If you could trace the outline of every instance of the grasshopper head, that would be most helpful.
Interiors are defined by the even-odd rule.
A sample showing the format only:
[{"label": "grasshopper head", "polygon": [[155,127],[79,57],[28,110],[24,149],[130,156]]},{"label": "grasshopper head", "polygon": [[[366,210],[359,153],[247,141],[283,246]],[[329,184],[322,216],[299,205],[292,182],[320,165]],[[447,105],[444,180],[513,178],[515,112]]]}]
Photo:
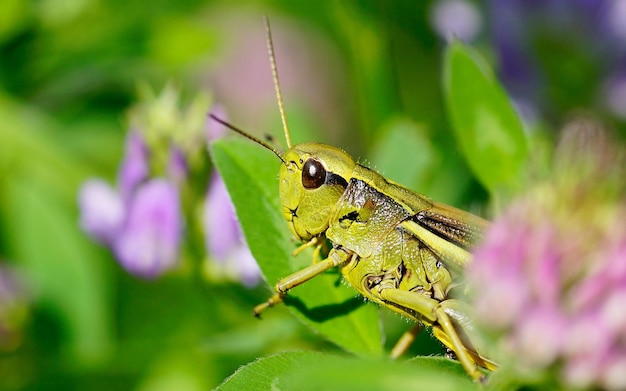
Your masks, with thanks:
[{"label": "grasshopper head", "polygon": [[280,170],[280,177],[279,190],[283,214],[293,234],[302,241],[306,241],[325,232],[328,227],[331,214],[340,197],[344,192],[356,164],[348,154],[337,148],[321,144],[309,142],[296,145],[288,150],[282,155],[284,162]]}]

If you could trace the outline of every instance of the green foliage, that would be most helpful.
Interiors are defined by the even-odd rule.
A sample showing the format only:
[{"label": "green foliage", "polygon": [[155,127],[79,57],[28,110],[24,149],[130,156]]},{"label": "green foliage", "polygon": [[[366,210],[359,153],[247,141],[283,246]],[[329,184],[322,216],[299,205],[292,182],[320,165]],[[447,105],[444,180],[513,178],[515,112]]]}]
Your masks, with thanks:
[{"label": "green foliage", "polygon": [[[226,109],[233,122],[256,134],[280,127],[263,38],[262,13],[268,14],[274,28],[278,65],[294,140],[329,142],[347,150],[359,161],[426,196],[466,209],[484,210],[487,197],[514,192],[522,184],[530,151],[545,161],[552,148],[550,127],[562,124],[566,108],[586,106],[602,83],[578,61],[568,60],[563,40],[537,40],[542,64],[563,83],[546,82],[552,124],[544,122],[527,138],[543,142],[541,149],[529,143],[508,98],[485,60],[497,57],[487,33],[474,45],[481,53],[456,41],[447,48],[433,32],[429,20],[434,2],[302,2],[278,0],[233,2],[193,0],[119,1],[66,0],[3,0],[0,16],[0,267],[13,267],[25,281],[30,319],[20,327],[18,341],[0,352],[0,389],[209,389],[252,360],[220,388],[225,389],[270,389],[272,375],[283,389],[298,389],[303,384],[320,389],[475,389],[458,365],[442,358],[427,357],[396,363],[379,358],[410,325],[403,319],[385,312],[381,322],[376,306],[365,302],[332,271],[294,290],[286,304],[265,313],[262,322],[252,318],[251,308],[271,295],[268,285],[311,262],[311,251],[292,257],[295,246],[281,215],[276,186],[278,161],[270,152],[244,141],[218,141],[212,150],[234,200],[247,239],[269,283],[252,289],[211,271],[212,259],[206,252],[200,217],[202,205],[193,203],[187,210],[186,247],[178,269],[156,281],[143,281],[130,277],[107,250],[98,246],[79,230],[76,196],[83,179],[100,176],[114,183],[128,125],[124,115],[136,99],[137,84],[146,82],[157,92],[170,82],[189,97],[207,88]],[[208,177],[198,174],[184,199],[203,200]],[[441,345],[425,332],[419,338],[433,347],[414,346],[414,354],[441,353]],[[199,158],[204,173],[213,168],[201,144]],[[583,54],[596,53],[579,39]],[[357,354],[337,356],[337,349]],[[296,349],[309,351],[272,355]]]},{"label": "green foliage", "polygon": [[522,183],[522,175],[526,162],[528,150],[522,124],[509,99],[488,65],[475,51],[456,41],[449,45],[446,51],[444,66],[444,90],[448,111],[457,139],[474,174],[491,193],[502,191],[509,193],[520,188]]},{"label": "green foliage", "polygon": [[280,390],[304,389],[309,390],[369,390],[373,391],[394,390],[416,391],[421,390],[477,390],[481,388],[467,377],[460,366],[445,359],[430,357],[423,357],[406,362],[394,362],[387,359],[358,359],[350,357],[312,352],[295,351],[282,353],[260,359],[241,368],[216,389],[219,391],[275,389]]},{"label": "green foliage", "polygon": [[[21,267],[27,278],[26,285],[34,287],[48,309],[59,314],[68,326],[68,339],[65,360],[77,360],[89,364],[102,360],[108,353],[112,331],[110,315],[106,310],[110,300],[109,279],[102,257],[93,247],[87,243],[76,225],[76,185],[85,172],[80,164],[60,147],[51,141],[49,132],[40,130],[55,126],[37,111],[30,110],[29,122],[17,114],[24,108],[0,95],[0,115],[3,119],[3,124],[0,128],[0,138],[3,142],[0,163],[0,187],[3,201],[0,205],[3,218],[3,243],[20,262]],[[76,291],[66,289],[69,283]]]},{"label": "green foliage", "polygon": [[[438,160],[437,152],[428,138],[424,128],[406,118],[397,117],[387,122],[380,132],[379,138],[370,151],[370,159],[374,168],[387,178],[396,182],[415,189],[424,185],[432,174]],[[397,156],[412,156],[412,159],[398,159]]]}]

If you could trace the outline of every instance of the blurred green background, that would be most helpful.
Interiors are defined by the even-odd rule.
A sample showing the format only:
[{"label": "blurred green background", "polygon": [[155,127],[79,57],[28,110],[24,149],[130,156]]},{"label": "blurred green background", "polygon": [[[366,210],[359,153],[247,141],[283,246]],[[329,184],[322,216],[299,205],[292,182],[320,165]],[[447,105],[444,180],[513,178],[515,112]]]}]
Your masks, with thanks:
[{"label": "blurred green background", "polygon": [[[261,322],[251,317],[251,309],[270,293],[265,284],[249,289],[236,281],[204,273],[203,259],[188,259],[187,266],[152,282],[130,277],[107,250],[93,243],[79,228],[76,200],[80,183],[89,177],[100,176],[113,181],[121,158],[129,108],[137,101],[137,84],[145,82],[158,91],[171,82],[187,97],[205,91],[227,110],[231,122],[257,135],[272,134],[282,142],[281,128],[266,50],[262,14],[270,16],[287,113],[295,141],[313,140],[335,144],[386,175],[437,200],[477,211],[483,210],[488,194],[471,174],[455,142],[442,99],[442,56],[445,41],[436,31],[437,10],[443,1],[244,1],[158,0],[148,3],[136,0],[2,0],[0,7],[0,269],[10,283],[0,283],[0,389],[140,389],[211,389],[242,365],[264,355],[288,349],[336,350],[295,320],[285,308],[275,308]],[[519,102],[528,133],[551,139],[571,114],[590,112],[623,133],[626,87],[618,88],[625,44],[618,33],[594,36],[594,20],[575,1],[541,17],[512,0],[506,9],[494,2],[469,2],[475,24],[467,40],[486,57]],[[385,315],[391,331],[387,346],[408,326],[404,321]],[[515,10],[523,25],[502,30],[507,10]],[[512,60],[507,37],[518,46],[519,61]],[[441,349],[433,343],[416,351],[430,353]],[[454,16],[453,24],[463,25],[468,13]],[[522,63],[527,73],[504,67]]]}]

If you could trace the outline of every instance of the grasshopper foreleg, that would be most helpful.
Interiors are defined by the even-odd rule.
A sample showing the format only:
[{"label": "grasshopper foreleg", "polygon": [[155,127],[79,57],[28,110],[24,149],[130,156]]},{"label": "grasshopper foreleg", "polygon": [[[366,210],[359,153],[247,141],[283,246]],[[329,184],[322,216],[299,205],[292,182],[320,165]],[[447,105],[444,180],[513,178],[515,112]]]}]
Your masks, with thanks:
[{"label": "grasshopper foreleg", "polygon": [[260,317],[261,313],[262,312],[268,308],[272,307],[277,304],[281,303],[283,300],[284,294],[281,294],[277,293],[273,295],[267,300],[267,301],[258,305],[253,308],[253,315],[256,317]]},{"label": "grasshopper foreleg", "polygon": [[265,302],[258,305],[253,309],[253,315],[258,317],[266,309],[282,302],[284,297],[290,289],[306,282],[320,274],[349,260],[349,254],[342,250],[332,250],[327,258],[317,263],[315,263],[286,277],[278,281],[273,289],[277,292]]}]

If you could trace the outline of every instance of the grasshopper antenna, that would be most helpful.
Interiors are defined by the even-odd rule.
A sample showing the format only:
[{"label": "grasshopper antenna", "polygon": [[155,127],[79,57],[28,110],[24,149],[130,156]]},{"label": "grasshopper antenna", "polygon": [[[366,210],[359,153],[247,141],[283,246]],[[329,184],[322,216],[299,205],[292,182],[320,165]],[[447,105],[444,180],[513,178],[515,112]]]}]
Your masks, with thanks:
[{"label": "grasshopper antenna", "polygon": [[254,136],[249,134],[242,130],[219,118],[211,113],[209,117],[219,123],[247,138],[261,145],[267,149],[273,152],[281,161],[285,166],[287,163],[282,156],[282,154],[274,147],[262,140]]},{"label": "grasshopper antenna", "polygon": [[279,81],[277,68],[273,44],[271,30],[268,17],[264,14],[264,21],[266,33],[266,38],[267,46],[273,78],[274,85],[276,94],[284,132],[288,148],[291,148],[292,144],[286,116],[282,94]]}]

